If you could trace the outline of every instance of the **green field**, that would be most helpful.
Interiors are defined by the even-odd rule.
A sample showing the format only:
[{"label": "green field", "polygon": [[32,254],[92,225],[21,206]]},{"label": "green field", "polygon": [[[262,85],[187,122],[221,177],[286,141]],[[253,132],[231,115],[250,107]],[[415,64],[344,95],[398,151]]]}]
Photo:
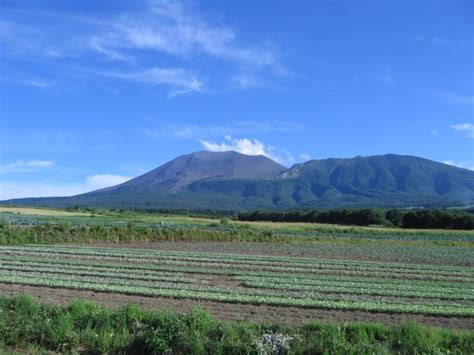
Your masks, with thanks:
[{"label": "green field", "polygon": [[[251,256],[154,251],[137,249],[53,246],[0,247],[0,282],[6,283],[124,293],[137,295],[194,299],[234,303],[244,303],[331,309],[410,313],[449,316],[474,317],[474,272],[471,268],[440,266],[436,267],[408,264],[323,260],[285,257]],[[224,275],[231,281],[236,281],[236,287],[215,286],[207,287],[198,281],[207,275]]]},{"label": "green field", "polygon": [[[269,323],[299,327],[315,318],[324,322],[349,322],[366,320],[367,324],[384,323],[394,327],[421,322],[428,326],[444,327],[450,332],[457,328],[465,330],[470,337],[474,328],[474,231],[414,230],[390,228],[257,222],[245,223],[217,219],[103,211],[87,215],[51,214],[51,209],[43,213],[35,208],[35,214],[0,211],[0,292],[12,297],[25,290],[41,301],[65,304],[77,297],[91,298],[108,306],[139,302],[148,308],[165,307],[172,311],[184,311],[193,306],[209,307],[213,316],[225,322],[237,320]],[[391,343],[389,353],[397,348]]]}]

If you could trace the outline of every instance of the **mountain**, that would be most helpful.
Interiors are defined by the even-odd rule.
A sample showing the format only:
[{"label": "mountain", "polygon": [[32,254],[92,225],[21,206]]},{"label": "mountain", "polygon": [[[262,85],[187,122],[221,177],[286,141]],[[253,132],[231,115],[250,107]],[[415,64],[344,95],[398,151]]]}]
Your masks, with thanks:
[{"label": "mountain", "polygon": [[181,156],[143,175],[115,187],[109,188],[109,192],[119,188],[138,187],[142,188],[145,187],[159,189],[165,189],[175,192],[184,187],[199,181],[212,181],[218,179],[240,179],[255,180],[268,179],[287,169],[285,167],[264,156],[250,156],[241,154],[234,151],[222,152],[216,152],[200,151],[198,152]]},{"label": "mountain", "polygon": [[81,206],[99,206],[121,208],[187,209],[214,209],[237,210],[301,208],[370,207],[407,207],[465,205],[474,203],[474,172],[421,158],[412,156],[390,154],[346,159],[335,159],[311,160],[287,169],[264,156],[250,156],[231,151],[227,152],[211,152],[201,151],[179,157],[145,174],[119,185],[71,197],[20,199],[12,201],[18,205],[41,205],[54,207]]}]

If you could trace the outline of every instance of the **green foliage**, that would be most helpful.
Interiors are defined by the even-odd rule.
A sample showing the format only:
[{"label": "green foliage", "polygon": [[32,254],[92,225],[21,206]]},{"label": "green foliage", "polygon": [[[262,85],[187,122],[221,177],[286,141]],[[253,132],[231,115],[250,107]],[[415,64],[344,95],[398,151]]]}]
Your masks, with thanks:
[{"label": "green foliage", "polygon": [[13,299],[0,298],[0,341],[4,347],[34,349],[39,352],[49,351],[72,353],[117,353],[134,354],[138,353],[211,354],[257,354],[263,341],[282,339],[286,348],[283,353],[299,354],[396,353],[420,354],[425,353],[440,353],[465,354],[474,352],[474,335],[470,332],[432,328],[415,324],[406,324],[398,327],[374,324],[355,323],[338,324],[311,323],[300,327],[275,325],[271,326],[242,322],[227,322],[214,320],[207,312],[201,309],[193,309],[189,314],[180,314],[162,310],[157,313],[141,309],[134,305],[127,305],[115,310],[104,309],[97,304],[89,301],[77,300],[65,307],[38,304],[28,296],[23,295]]},{"label": "green foliage", "polygon": [[243,212],[238,214],[238,220],[245,221],[299,222],[320,223],[332,224],[364,226],[377,225],[389,225],[406,228],[425,229],[449,229],[474,230],[474,214],[461,211],[424,210],[418,211],[404,211],[397,209],[388,210],[385,214],[381,209],[372,208],[370,209],[344,209],[321,211],[265,211]]},{"label": "green foliage", "polygon": [[463,212],[448,212],[436,210],[424,210],[420,211],[411,211],[404,214],[402,224],[403,228],[414,228],[435,229],[439,228],[452,229],[459,229],[470,230],[474,229],[474,214]]},{"label": "green foliage", "polygon": [[220,224],[224,226],[228,226],[230,224],[230,220],[227,218],[221,218],[220,220]]},{"label": "green foliage", "polygon": [[393,209],[388,211],[387,211],[385,215],[385,219],[389,222],[394,226],[401,227],[403,224],[403,220],[404,212],[399,209]]},{"label": "green foliage", "polygon": [[301,222],[320,223],[364,226],[375,225],[382,225],[386,224],[385,216],[381,210],[373,208],[369,209],[357,209],[351,210],[343,209],[339,210],[317,211],[291,211],[287,212],[269,211],[265,211],[243,212],[238,215],[238,220],[249,221],[262,221],[285,222]]}]

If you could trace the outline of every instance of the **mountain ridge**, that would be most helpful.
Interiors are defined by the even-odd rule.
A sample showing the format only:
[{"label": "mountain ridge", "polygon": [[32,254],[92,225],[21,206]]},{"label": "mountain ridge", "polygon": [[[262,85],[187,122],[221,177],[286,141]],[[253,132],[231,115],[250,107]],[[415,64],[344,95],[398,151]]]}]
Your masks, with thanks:
[{"label": "mountain ridge", "polygon": [[224,152],[200,151],[180,156],[140,176],[118,185],[70,197],[26,199],[13,200],[15,204],[63,207],[72,205],[135,208],[211,209],[235,210],[355,207],[409,207],[436,204],[470,204],[474,199],[474,172],[415,156],[390,154],[363,157],[315,159],[286,168],[265,156],[246,155],[232,151]]}]

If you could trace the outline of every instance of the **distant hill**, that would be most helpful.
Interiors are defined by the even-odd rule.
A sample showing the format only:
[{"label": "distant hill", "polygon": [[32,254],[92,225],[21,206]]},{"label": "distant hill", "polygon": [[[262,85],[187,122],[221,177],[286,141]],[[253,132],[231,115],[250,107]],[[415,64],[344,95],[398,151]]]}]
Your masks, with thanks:
[{"label": "distant hill", "polygon": [[392,154],[344,159],[311,160],[301,164],[297,164],[288,169],[264,156],[250,156],[231,151],[227,152],[211,152],[201,151],[179,157],[145,174],[119,185],[71,197],[17,199],[12,202],[17,205],[61,207],[74,206],[98,206],[120,208],[193,209],[217,209],[232,210],[352,207],[407,207],[463,205],[472,204],[474,200],[474,172],[418,157]]}]

